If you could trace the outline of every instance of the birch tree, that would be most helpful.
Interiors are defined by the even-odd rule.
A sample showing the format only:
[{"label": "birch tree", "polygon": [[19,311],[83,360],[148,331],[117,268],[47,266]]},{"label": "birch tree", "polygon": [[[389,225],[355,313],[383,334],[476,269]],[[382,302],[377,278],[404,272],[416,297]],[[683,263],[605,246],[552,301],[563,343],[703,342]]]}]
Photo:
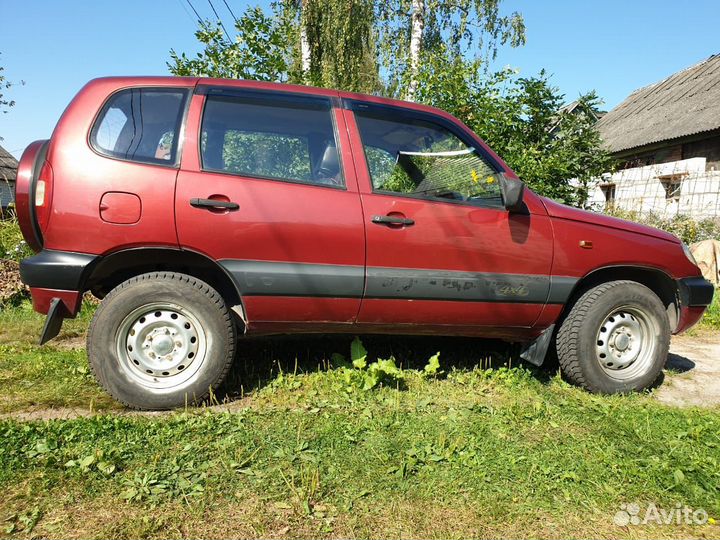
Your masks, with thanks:
[{"label": "birch tree", "polygon": [[301,57],[301,69],[303,80],[307,82],[311,67],[311,50],[307,30],[307,22],[304,15],[307,11],[306,7],[309,0],[302,0],[301,5],[300,3],[301,8],[299,29]]},{"label": "birch tree", "polygon": [[419,69],[422,38],[424,27],[425,5],[424,0],[412,0],[410,40],[409,60],[411,77],[406,92],[405,99],[409,101],[413,101],[417,90],[418,82],[417,76]]},{"label": "birch tree", "polygon": [[[3,73],[4,67],[0,65],[0,112],[4,114],[8,112],[10,108],[15,105],[15,101],[10,99],[5,99],[4,92],[12,87],[13,83],[7,80]],[[25,84],[21,80],[21,84]],[[0,136],[0,142],[2,139]]]},{"label": "birch tree", "polygon": [[441,54],[450,62],[459,57],[467,57],[485,64],[496,58],[499,47],[506,45],[516,47],[525,44],[525,28],[523,16],[516,11],[506,15],[501,12],[501,0],[390,0],[377,3],[378,30],[381,62],[388,74],[388,85],[396,96],[411,100],[416,99],[419,73],[428,60]]},{"label": "birch tree", "polygon": [[250,8],[235,22],[236,35],[229,40],[219,22],[203,21],[194,35],[205,48],[193,57],[171,49],[168,67],[174,75],[191,75],[287,82],[377,94],[381,89],[374,27],[375,13],[373,0],[283,0],[271,3],[272,14],[268,15],[260,7]]}]

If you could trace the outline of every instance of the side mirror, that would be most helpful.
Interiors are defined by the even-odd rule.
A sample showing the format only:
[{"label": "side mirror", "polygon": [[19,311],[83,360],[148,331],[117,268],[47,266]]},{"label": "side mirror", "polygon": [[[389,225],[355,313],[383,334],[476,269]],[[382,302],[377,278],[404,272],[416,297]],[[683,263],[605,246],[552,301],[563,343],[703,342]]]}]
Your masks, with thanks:
[{"label": "side mirror", "polygon": [[525,210],[523,202],[523,198],[525,186],[521,180],[509,177],[504,174],[500,174],[500,185],[505,208],[510,212],[521,212]]}]

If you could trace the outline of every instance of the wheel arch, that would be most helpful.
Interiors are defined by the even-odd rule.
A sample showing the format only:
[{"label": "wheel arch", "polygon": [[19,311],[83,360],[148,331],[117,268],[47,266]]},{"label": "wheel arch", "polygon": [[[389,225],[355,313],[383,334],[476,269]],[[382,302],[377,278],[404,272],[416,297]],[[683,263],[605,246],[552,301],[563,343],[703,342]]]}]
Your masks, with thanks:
[{"label": "wheel arch", "polygon": [[241,306],[242,312],[241,318],[245,322],[245,311],[240,291],[236,282],[224,268],[215,261],[197,252],[166,247],[145,247],[126,249],[114,252],[102,257],[88,269],[83,285],[84,290],[90,290],[97,298],[102,298],[120,283],[135,276],[149,272],[164,271],[180,272],[201,279],[217,290],[230,307]]},{"label": "wheel arch", "polygon": [[676,281],[664,271],[657,268],[652,267],[625,265],[598,267],[584,276],[577,282],[570,295],[561,315],[561,321],[565,317],[579,297],[586,291],[591,288],[606,282],[618,280],[628,280],[637,282],[647,287],[657,295],[665,307],[671,328],[675,329],[679,321],[679,310],[678,293]]}]

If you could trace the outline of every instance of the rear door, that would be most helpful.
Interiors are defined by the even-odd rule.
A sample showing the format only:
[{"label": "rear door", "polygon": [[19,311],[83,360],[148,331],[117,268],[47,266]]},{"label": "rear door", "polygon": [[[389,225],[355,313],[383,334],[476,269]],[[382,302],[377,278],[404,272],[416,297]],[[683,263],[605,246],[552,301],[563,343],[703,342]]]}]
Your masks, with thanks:
[{"label": "rear door", "polygon": [[538,318],[548,297],[553,246],[551,224],[541,204],[529,194],[527,213],[508,213],[503,206],[498,177],[503,167],[482,148],[482,144],[447,118],[424,112],[349,100],[346,115],[352,138],[367,232],[367,273],[365,295],[357,323],[369,325],[404,324],[437,328],[450,326],[531,326]]},{"label": "rear door", "polygon": [[249,325],[271,322],[297,325],[308,322],[351,323],[356,319],[364,284],[364,232],[360,202],[353,168],[342,165],[352,164],[346,130],[338,128],[337,110],[333,109],[331,97],[208,86],[200,86],[193,98],[188,126],[200,126],[197,132],[188,134],[182,166],[177,180],[176,207],[178,239],[181,247],[199,252],[218,261],[234,278],[240,287]]}]

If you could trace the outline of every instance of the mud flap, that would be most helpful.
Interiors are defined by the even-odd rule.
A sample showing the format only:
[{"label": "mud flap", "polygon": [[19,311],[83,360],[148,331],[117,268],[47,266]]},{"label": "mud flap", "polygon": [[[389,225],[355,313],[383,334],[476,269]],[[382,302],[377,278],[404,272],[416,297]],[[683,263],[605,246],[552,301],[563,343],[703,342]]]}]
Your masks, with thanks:
[{"label": "mud flap", "polygon": [[39,343],[41,346],[58,335],[64,319],[64,306],[60,298],[52,298],[40,339]]},{"label": "mud flap", "polygon": [[545,359],[554,331],[555,326],[553,323],[537,337],[533,342],[524,345],[521,353],[520,354],[520,358],[538,367],[542,365]]}]

